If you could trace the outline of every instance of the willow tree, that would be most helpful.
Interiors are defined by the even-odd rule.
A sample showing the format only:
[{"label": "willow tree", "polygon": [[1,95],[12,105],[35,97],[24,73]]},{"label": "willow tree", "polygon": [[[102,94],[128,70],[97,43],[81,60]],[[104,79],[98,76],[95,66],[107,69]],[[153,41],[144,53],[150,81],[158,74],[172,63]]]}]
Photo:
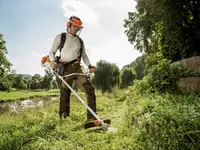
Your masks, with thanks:
[{"label": "willow tree", "polygon": [[96,70],[94,74],[94,83],[96,88],[101,90],[103,94],[105,91],[112,92],[112,88],[115,86],[119,85],[119,81],[120,71],[118,67],[114,64],[108,62],[104,60],[99,60],[101,61],[97,62]]}]

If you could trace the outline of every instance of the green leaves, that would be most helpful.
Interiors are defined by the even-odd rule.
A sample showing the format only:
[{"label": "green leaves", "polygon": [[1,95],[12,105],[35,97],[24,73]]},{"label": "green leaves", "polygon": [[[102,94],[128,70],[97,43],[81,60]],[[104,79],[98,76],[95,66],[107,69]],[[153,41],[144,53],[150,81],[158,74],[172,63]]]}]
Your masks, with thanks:
[{"label": "green leaves", "polygon": [[127,67],[123,68],[121,72],[122,72],[121,75],[122,81],[121,85],[122,83],[122,87],[126,87],[132,85],[133,83],[133,81],[136,77],[136,75],[133,69],[134,68],[130,68]]},{"label": "green leaves", "polygon": [[117,64],[112,64],[103,60],[100,60],[97,64],[95,74],[94,72],[95,76],[95,79],[94,77],[93,81],[97,89],[100,89],[102,92],[103,93],[107,91],[111,92],[113,87],[117,85],[119,85],[119,77],[120,73],[119,68],[115,65]]},{"label": "green leaves", "polygon": [[129,108],[128,107],[127,121],[130,128],[130,132],[135,134],[132,134],[132,138],[140,149],[199,149],[200,147],[199,140],[200,136],[200,132],[199,130],[200,126],[200,122],[199,118],[200,114],[199,107],[199,95],[185,95],[159,94],[159,95],[155,93],[151,94],[149,93],[147,94],[135,92],[138,89],[130,89],[128,95],[130,95],[126,98]]},{"label": "green leaves", "polygon": [[144,52],[148,54],[153,53],[160,51],[165,58],[175,61],[193,56],[200,55],[200,42],[199,44],[200,36],[200,1],[196,0],[180,0],[176,1],[162,0],[136,0],[137,4],[136,8],[138,12],[128,12],[128,19],[125,19],[124,28],[125,26],[125,32],[127,36],[129,41],[134,45],[137,50]]},{"label": "green leaves", "polygon": [[8,72],[10,71],[11,63],[7,60],[6,53],[7,55],[7,50],[5,46],[5,41],[3,40],[3,36],[4,35],[0,34],[0,77],[1,75],[0,82],[0,91],[9,91],[11,87],[11,83],[8,78]]}]

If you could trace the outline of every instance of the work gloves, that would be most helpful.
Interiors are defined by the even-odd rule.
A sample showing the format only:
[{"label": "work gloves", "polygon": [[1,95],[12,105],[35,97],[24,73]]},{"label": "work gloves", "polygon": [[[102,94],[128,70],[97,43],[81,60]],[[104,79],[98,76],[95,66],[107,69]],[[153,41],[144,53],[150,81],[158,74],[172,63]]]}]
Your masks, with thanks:
[{"label": "work gloves", "polygon": [[92,73],[95,71],[95,66],[94,66],[90,64],[88,67],[89,68],[89,72]]}]

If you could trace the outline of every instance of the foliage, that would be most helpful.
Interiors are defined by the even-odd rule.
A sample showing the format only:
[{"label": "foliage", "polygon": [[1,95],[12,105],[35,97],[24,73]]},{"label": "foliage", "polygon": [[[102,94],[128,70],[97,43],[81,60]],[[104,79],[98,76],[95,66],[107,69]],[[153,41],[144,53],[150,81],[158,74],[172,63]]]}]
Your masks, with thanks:
[{"label": "foliage", "polygon": [[27,89],[28,88],[26,83],[25,85],[25,80],[23,75],[21,74],[20,74],[16,75],[16,77],[14,79],[13,88],[19,89],[23,90],[21,89]]},{"label": "foliage", "polygon": [[122,81],[121,85],[122,87],[126,87],[132,85],[133,83],[133,81],[136,77],[135,73],[133,69],[134,68],[126,67],[122,69],[121,74],[121,81],[122,79],[121,83]]},{"label": "foliage", "polygon": [[53,86],[52,84],[53,78],[53,74],[50,72],[46,70],[45,71],[45,75],[43,79],[43,88],[47,88],[45,89],[48,90]]},{"label": "foliage", "polygon": [[200,124],[199,95],[184,95],[162,94],[153,94],[146,92],[140,92],[136,86],[129,87],[129,92],[127,98],[126,97],[128,107],[129,105],[127,116],[127,125],[130,130],[130,136],[132,137],[132,141],[137,144],[136,149],[184,149],[200,149],[200,142],[199,144],[200,136]]},{"label": "foliage", "polygon": [[138,80],[143,78],[145,74],[144,75],[145,64],[146,66],[145,62],[146,56],[144,53],[143,55],[136,58],[136,60],[134,60],[134,61],[130,63],[130,67],[133,67],[135,71],[136,75],[136,77]]},{"label": "foliage", "polygon": [[191,69],[187,70],[184,72],[183,73],[181,77],[200,77],[200,69],[196,70],[189,70]]},{"label": "foliage", "polygon": [[5,44],[6,43],[3,38],[3,36],[0,32],[0,78],[1,76],[0,81],[0,91],[9,91],[11,87],[11,83],[8,78],[8,74],[10,70],[11,64],[8,60],[6,56],[7,52],[8,54]]},{"label": "foliage", "polygon": [[146,64],[145,69],[144,71],[146,75],[142,80],[136,81],[135,82],[137,88],[141,90],[141,92],[148,90],[148,91],[157,92],[155,91],[162,92],[167,92],[165,91],[172,92],[179,92],[177,88],[176,81],[183,76],[184,76],[185,72],[185,70],[179,63],[171,64],[171,61],[168,60],[164,58],[162,54],[159,51],[158,53],[152,54],[147,56],[145,64]]},{"label": "foliage", "polygon": [[117,85],[119,86],[119,77],[120,73],[119,68],[115,65],[117,64],[112,64],[103,60],[99,60],[101,61],[97,62],[96,71],[94,72],[94,76],[95,74],[93,81],[94,79],[93,83],[95,84],[96,88],[101,90],[102,92],[103,93],[107,91],[111,92],[113,87]]},{"label": "foliage", "polygon": [[30,86],[31,89],[38,89],[42,88],[42,86],[41,82],[43,81],[41,75],[39,74],[35,74],[32,78]]},{"label": "foliage", "polygon": [[157,52],[161,52],[164,56],[166,58],[173,61],[173,62],[182,59],[194,56],[200,55],[200,42],[199,44],[200,36],[200,1],[198,0],[180,0],[174,1],[164,0],[160,1],[156,0],[136,0],[137,4],[136,9],[138,10],[135,12],[129,12],[128,17],[125,21],[124,27],[127,28],[125,32],[130,42],[135,45],[135,48],[148,54]]}]

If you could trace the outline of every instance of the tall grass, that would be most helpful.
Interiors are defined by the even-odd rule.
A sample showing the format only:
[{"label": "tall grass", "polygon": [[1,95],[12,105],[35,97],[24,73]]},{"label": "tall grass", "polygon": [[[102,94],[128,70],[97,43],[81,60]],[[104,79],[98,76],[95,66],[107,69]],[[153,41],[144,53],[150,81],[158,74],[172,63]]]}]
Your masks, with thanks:
[{"label": "tall grass", "polygon": [[200,149],[200,96],[192,94],[188,95],[156,94],[155,92],[154,94],[136,93],[137,89],[132,87],[130,90],[130,94],[127,100],[127,104],[129,108],[127,119],[128,120],[127,125],[130,131],[130,136],[136,144],[138,149],[164,149],[162,150],[171,149],[183,149],[181,150],[190,149]]},{"label": "tall grass", "polygon": [[[112,93],[104,93],[103,95],[98,91],[96,92],[97,98],[97,114],[104,119],[109,118],[111,119],[111,127],[118,128],[117,132],[104,132],[95,128],[85,130],[83,126],[86,120],[86,109],[72,93],[71,102],[71,113],[69,118],[65,118],[60,122],[58,116],[59,100],[58,96],[56,101],[52,101],[44,100],[44,107],[29,109],[17,112],[5,113],[0,116],[0,149],[6,150],[25,149],[37,150],[50,149],[79,150],[139,150],[147,149],[152,150],[157,149],[161,150],[172,149],[178,149],[182,150],[189,149],[200,149],[200,96],[194,94],[186,95],[158,94],[147,93],[138,91],[135,87],[131,87],[128,91],[115,91]],[[77,93],[85,100],[85,93]]]},{"label": "tall grass", "polygon": [[[4,121],[0,121],[0,149],[6,150],[25,149],[55,149],[78,150],[111,150],[126,149],[130,149],[134,148],[132,141],[126,136],[126,132],[123,128],[124,114],[126,110],[125,103],[121,101],[117,101],[120,95],[107,94],[103,95],[97,94],[97,114],[104,119],[111,118],[111,127],[116,127],[118,128],[117,132],[103,132],[102,130],[98,130],[98,128],[93,128],[85,130],[83,126],[86,120],[86,109],[77,99],[72,93],[71,103],[71,114],[69,118],[65,118],[60,123],[58,115],[59,100],[51,102],[53,104],[47,104],[42,107],[35,109],[28,109],[24,111],[13,113],[0,115],[0,119]],[[79,94],[84,98],[85,94]]]}]

